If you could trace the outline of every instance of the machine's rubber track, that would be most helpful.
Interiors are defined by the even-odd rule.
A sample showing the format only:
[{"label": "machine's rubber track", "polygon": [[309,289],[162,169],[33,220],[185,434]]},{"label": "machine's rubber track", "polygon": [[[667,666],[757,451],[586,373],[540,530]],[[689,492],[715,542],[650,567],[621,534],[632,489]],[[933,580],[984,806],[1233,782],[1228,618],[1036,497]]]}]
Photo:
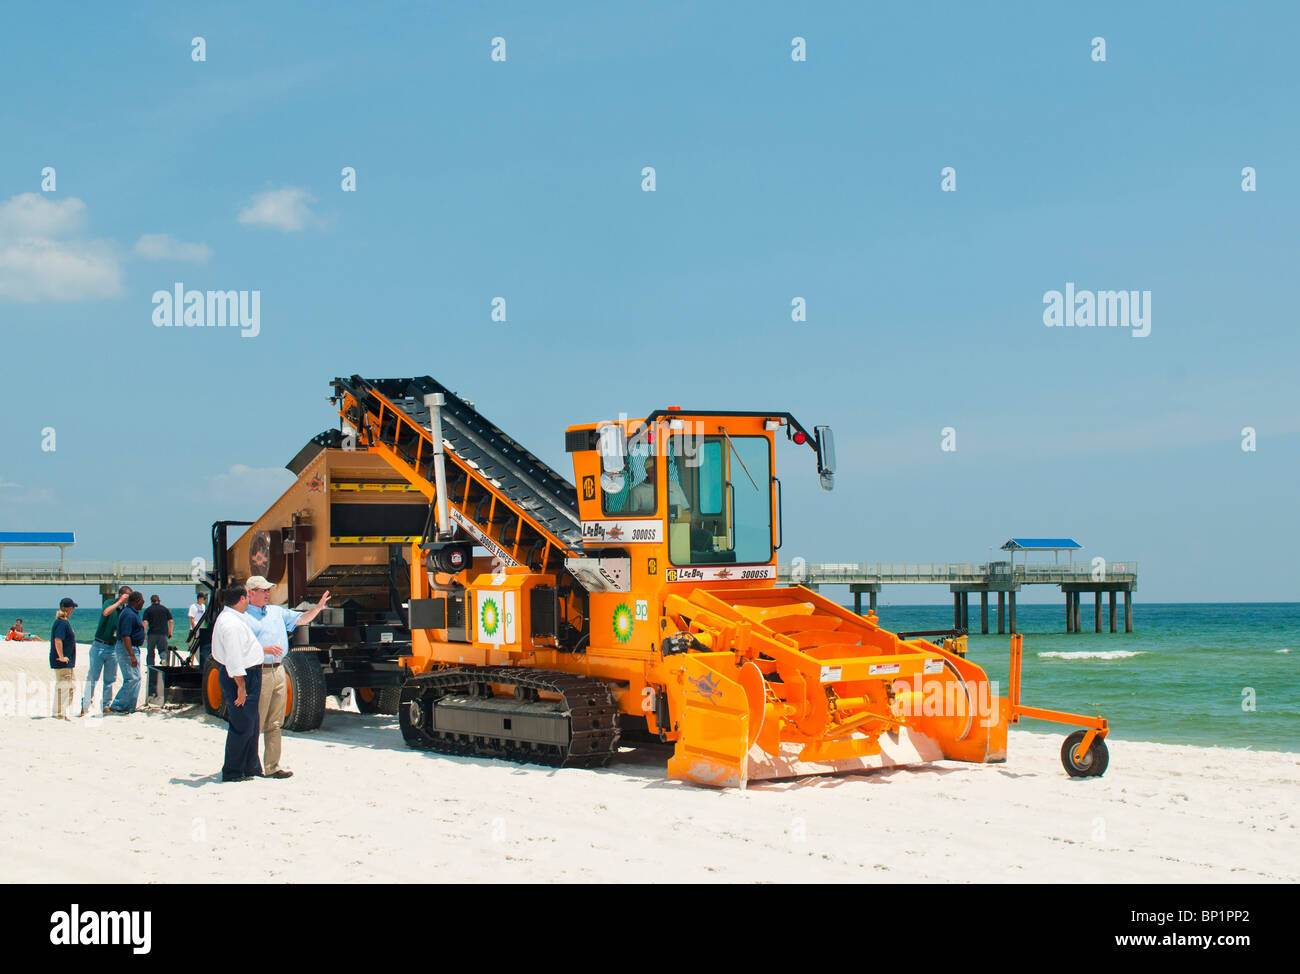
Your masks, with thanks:
[{"label": "machine's rubber track", "polygon": [[[515,667],[462,667],[415,676],[403,686],[398,713],[403,736],[410,747],[451,755],[494,758],[558,767],[596,767],[605,765],[617,749],[620,734],[617,705],[607,684],[599,679],[561,672]],[[438,699],[454,695],[484,693],[488,685],[520,687],[526,697],[541,691],[560,695],[558,702],[520,700],[517,712],[522,717],[528,707],[546,706],[550,718],[568,718],[567,744],[529,740],[485,733],[447,733],[431,728],[431,718]],[[495,697],[499,707],[505,698]]]}]

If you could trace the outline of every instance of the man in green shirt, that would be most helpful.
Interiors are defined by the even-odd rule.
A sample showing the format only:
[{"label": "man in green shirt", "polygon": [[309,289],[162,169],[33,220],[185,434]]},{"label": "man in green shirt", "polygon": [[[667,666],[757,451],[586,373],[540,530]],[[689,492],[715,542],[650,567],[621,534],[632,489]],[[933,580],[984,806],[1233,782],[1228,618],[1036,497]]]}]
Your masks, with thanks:
[{"label": "man in green shirt", "polygon": [[124,584],[118,591],[118,597],[104,597],[102,615],[95,633],[89,656],[89,669],[81,706],[81,715],[85,716],[89,711],[94,693],[94,688],[102,669],[103,679],[102,709],[107,712],[112,697],[112,688],[117,676],[117,666],[115,656],[116,630],[121,608],[130,597],[132,589]]}]

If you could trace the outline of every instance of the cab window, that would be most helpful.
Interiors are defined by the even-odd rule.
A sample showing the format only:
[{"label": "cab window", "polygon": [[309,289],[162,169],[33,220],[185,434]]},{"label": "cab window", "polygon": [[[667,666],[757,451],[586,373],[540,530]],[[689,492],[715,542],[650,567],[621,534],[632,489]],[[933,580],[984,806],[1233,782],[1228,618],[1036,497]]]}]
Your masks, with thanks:
[{"label": "cab window", "polygon": [[679,566],[769,562],[772,554],[770,445],[766,437],[713,435],[687,445],[679,435],[669,442],[669,509],[677,513],[669,519],[669,554],[671,563]]},{"label": "cab window", "polygon": [[602,492],[602,507],[604,514],[618,516],[652,516],[657,510],[656,484],[650,474],[653,470],[655,459],[652,455],[652,446],[644,443],[629,443],[626,458],[626,472],[622,489],[614,493]]}]

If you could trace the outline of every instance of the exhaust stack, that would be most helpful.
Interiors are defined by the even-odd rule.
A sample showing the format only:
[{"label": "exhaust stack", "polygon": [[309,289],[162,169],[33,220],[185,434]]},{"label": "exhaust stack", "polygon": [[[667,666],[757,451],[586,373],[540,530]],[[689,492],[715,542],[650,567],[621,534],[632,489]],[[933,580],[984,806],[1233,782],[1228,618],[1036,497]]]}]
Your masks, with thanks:
[{"label": "exhaust stack", "polygon": [[446,489],[445,453],[441,417],[441,408],[445,403],[445,396],[441,393],[431,393],[425,396],[424,401],[429,410],[434,464],[437,513],[437,536],[440,540],[451,537],[454,533],[454,528],[451,524]]}]

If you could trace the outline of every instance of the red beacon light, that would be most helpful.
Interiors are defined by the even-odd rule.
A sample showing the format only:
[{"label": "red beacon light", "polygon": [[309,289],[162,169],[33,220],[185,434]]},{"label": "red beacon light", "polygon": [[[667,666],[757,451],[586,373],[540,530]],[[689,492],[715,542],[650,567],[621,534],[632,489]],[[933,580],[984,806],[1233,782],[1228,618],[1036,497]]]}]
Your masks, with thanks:
[{"label": "red beacon light", "polygon": [[806,434],[801,430],[794,432],[792,438],[795,443],[801,445],[806,442],[807,438]]}]

